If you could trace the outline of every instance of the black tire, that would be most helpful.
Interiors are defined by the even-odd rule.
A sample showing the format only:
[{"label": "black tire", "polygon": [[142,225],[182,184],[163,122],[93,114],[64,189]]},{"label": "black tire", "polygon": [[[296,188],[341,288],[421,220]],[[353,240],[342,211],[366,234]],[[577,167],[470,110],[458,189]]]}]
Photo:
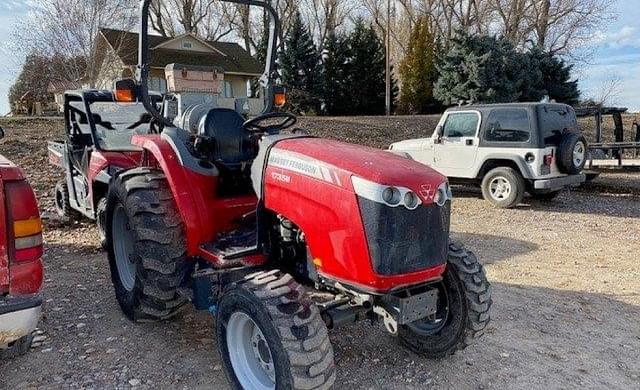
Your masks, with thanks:
[{"label": "black tire", "polygon": [[100,242],[101,247],[105,250],[107,249],[106,224],[106,220],[107,198],[103,196],[99,201],[96,208],[96,221]]},{"label": "black tire", "polygon": [[[106,224],[107,249],[112,279],[117,300],[124,314],[132,321],[151,321],[167,319],[175,315],[187,300],[177,292],[178,288],[185,283],[192,266],[186,256],[186,241],[184,235],[184,226],[165,177],[161,172],[145,168],[137,168],[122,173],[115,178],[110,188],[107,199]],[[128,260],[132,263],[129,272],[132,286],[128,288],[120,274],[116,245],[124,245],[125,239],[130,241]],[[114,214],[117,210],[126,222],[126,232],[122,232],[114,223]]]},{"label": "black tire", "polygon": [[30,350],[32,343],[34,335],[30,334],[19,339],[10,344],[6,349],[0,349],[0,360],[11,359],[17,357],[26,353]]},{"label": "black tire", "polygon": [[304,289],[289,275],[274,270],[267,272],[260,272],[247,276],[243,281],[232,286],[227,290],[219,301],[216,319],[217,342],[226,375],[233,388],[238,389],[243,388],[233,367],[228,342],[227,325],[234,314],[248,315],[261,331],[268,345],[274,366],[272,374],[275,379],[276,389],[304,389],[311,390],[331,388],[336,379],[336,370],[327,328],[320,315],[318,308],[305,294]]},{"label": "black tire", "polygon": [[60,218],[69,221],[73,221],[77,220],[81,218],[81,214],[77,211],[71,207],[69,199],[69,192],[66,180],[61,180],[56,183],[55,190],[54,204],[55,206],[56,212]]},{"label": "black tire", "polygon": [[[482,193],[484,199],[490,201],[496,208],[512,208],[516,206],[522,201],[525,191],[525,182],[521,174],[512,168],[508,167],[498,167],[489,171],[484,177],[481,184]],[[492,187],[501,181],[504,181],[508,187],[508,195],[505,191],[498,193],[492,191]]]},{"label": "black tire", "polygon": [[412,351],[429,358],[443,358],[465,348],[482,336],[490,320],[490,310],[492,305],[491,288],[483,268],[473,253],[456,244],[450,244],[447,266],[441,286],[440,297],[445,296],[448,302],[446,314],[442,316],[442,322],[438,325],[419,323],[401,326],[398,330],[399,340]]},{"label": "black tire", "polygon": [[543,192],[545,191],[534,191],[532,190],[530,194],[534,199],[542,201],[551,201],[555,199],[562,191],[561,190],[549,191]]},{"label": "black tire", "polygon": [[[579,174],[583,169],[587,161],[588,149],[587,142],[584,136],[577,132],[566,132],[563,136],[560,143],[557,154],[557,161],[559,169],[566,174]],[[583,157],[577,161],[574,158],[574,152],[577,148],[582,151]]]}]

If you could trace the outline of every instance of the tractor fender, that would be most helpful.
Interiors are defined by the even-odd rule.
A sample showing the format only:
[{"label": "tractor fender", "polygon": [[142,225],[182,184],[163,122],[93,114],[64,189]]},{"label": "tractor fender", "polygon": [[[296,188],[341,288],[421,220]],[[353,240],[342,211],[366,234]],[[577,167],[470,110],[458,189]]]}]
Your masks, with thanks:
[{"label": "tractor fender", "polygon": [[153,159],[164,174],[169,184],[175,202],[185,228],[188,254],[193,255],[199,251],[199,245],[202,241],[200,226],[205,222],[200,219],[207,214],[201,211],[205,208],[205,202],[200,192],[191,190],[198,187],[197,182],[201,180],[206,180],[206,176],[199,172],[194,171],[183,165],[179,156],[170,142],[160,135],[142,135],[133,137],[132,143],[142,148],[146,153],[146,160]]}]

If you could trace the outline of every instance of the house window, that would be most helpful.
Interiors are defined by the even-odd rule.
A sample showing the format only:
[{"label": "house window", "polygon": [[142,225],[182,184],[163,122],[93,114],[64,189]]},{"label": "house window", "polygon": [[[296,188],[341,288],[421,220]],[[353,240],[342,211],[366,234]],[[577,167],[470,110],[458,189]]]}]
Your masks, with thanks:
[{"label": "house window", "polygon": [[234,98],[233,87],[231,82],[229,81],[224,81],[223,97],[226,98]]},{"label": "house window", "polygon": [[182,47],[185,49],[192,49],[192,47],[193,47],[191,42],[186,40],[182,42]]}]

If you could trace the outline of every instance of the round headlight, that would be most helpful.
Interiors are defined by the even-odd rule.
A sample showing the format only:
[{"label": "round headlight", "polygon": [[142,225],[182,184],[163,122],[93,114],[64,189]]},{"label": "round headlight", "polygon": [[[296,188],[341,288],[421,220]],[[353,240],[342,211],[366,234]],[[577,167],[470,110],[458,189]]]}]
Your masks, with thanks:
[{"label": "round headlight", "polygon": [[392,187],[388,187],[383,191],[382,196],[383,201],[390,205],[394,205],[394,206],[400,203],[400,191],[396,188]]},{"label": "round headlight", "polygon": [[404,199],[404,206],[411,210],[415,209],[418,205],[419,204],[419,200],[416,194],[410,191],[405,194]]},{"label": "round headlight", "polygon": [[447,196],[446,189],[442,187],[440,187],[437,191],[435,197],[434,196],[434,201],[438,206],[442,206],[446,203],[447,199]]}]

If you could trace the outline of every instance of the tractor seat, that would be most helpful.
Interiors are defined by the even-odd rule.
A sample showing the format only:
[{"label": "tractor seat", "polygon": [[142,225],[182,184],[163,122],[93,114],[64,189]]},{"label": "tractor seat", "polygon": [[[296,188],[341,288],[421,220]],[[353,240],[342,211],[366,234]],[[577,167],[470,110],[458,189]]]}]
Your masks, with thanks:
[{"label": "tractor seat", "polygon": [[245,119],[239,114],[235,110],[222,108],[216,108],[209,111],[199,124],[198,135],[208,137],[213,140],[212,150],[210,155],[214,163],[221,164],[226,168],[234,171],[240,169],[244,163],[252,161],[256,155],[256,149],[250,133],[243,126]]}]

